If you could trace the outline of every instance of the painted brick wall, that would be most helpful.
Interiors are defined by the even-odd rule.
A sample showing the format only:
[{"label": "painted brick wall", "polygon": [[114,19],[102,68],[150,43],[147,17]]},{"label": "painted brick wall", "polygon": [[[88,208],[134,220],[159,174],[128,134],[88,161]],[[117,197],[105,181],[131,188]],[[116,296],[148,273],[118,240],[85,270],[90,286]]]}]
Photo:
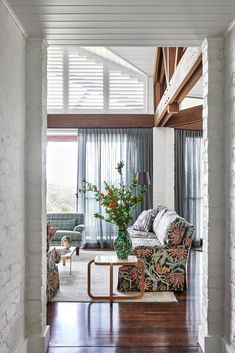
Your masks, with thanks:
[{"label": "painted brick wall", "polygon": [[203,243],[203,278],[202,327],[199,333],[199,341],[205,352],[212,353],[221,353],[221,337],[223,333],[224,275],[224,220],[225,216],[224,207],[224,57],[223,38],[210,38],[204,41],[202,48],[203,56]]},{"label": "painted brick wall", "polygon": [[25,223],[24,200],[24,181],[25,105],[25,40],[23,35],[12,18],[10,14],[0,0],[0,242],[0,318],[0,353],[22,353],[23,351],[25,333]]},{"label": "painted brick wall", "polygon": [[164,128],[154,127],[153,130],[153,207],[160,205],[164,205],[171,209],[174,209],[174,129],[168,128]]},{"label": "painted brick wall", "polygon": [[26,273],[27,279],[27,313],[28,335],[28,345],[29,353],[42,353],[45,349],[47,345],[49,337],[49,331],[46,325],[46,184],[46,129],[47,125],[46,102],[46,44],[39,39],[27,40],[26,53],[26,151],[25,166],[26,196],[25,200],[27,249],[28,253],[28,264]]},{"label": "painted brick wall", "polygon": [[226,168],[225,191],[225,200],[226,230],[225,234],[226,238],[225,255],[225,266],[226,264],[225,278],[225,352],[235,352],[235,27],[233,26],[225,38],[225,118],[226,125],[225,128],[225,164]]}]

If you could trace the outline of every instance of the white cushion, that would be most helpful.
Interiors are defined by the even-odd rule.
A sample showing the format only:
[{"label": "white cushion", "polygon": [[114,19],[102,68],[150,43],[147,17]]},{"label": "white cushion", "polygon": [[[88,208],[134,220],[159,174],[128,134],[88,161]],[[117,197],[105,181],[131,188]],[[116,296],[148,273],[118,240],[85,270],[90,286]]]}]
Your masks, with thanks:
[{"label": "white cushion", "polygon": [[147,232],[150,230],[152,223],[152,209],[148,209],[150,210],[144,210],[138,217],[132,228],[132,229],[141,231],[146,232]]},{"label": "white cushion", "polygon": [[177,214],[173,211],[167,210],[163,210],[159,212],[154,221],[153,226],[154,233],[155,233],[158,239],[161,244],[166,244],[167,241],[166,240],[168,230],[171,228],[172,221],[173,223],[176,218],[177,218]]}]

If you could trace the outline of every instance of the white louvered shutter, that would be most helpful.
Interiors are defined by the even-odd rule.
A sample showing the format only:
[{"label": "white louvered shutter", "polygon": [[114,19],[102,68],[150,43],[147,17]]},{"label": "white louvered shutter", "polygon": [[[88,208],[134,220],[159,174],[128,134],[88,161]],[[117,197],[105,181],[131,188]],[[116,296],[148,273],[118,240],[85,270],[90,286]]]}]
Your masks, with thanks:
[{"label": "white louvered shutter", "polygon": [[103,88],[103,63],[92,58],[76,50],[69,50],[68,59],[69,83],[69,102],[68,106],[69,110],[95,111],[103,111],[104,107]]},{"label": "white louvered shutter", "polygon": [[64,106],[63,97],[64,82],[63,81],[63,48],[53,47],[48,47],[47,74],[47,105],[48,111],[59,111],[57,112],[63,111]]},{"label": "white louvered shutter", "polygon": [[144,110],[145,106],[145,85],[144,80],[137,77],[133,77],[133,76],[127,73],[123,73],[121,70],[112,68],[109,72],[109,109],[118,111],[119,110]]}]

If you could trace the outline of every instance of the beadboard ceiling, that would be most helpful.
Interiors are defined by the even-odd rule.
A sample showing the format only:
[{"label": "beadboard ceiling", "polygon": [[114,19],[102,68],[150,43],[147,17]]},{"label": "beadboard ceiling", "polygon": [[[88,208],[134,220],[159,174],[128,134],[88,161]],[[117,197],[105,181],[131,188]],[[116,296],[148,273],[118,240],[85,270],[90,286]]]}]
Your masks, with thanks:
[{"label": "beadboard ceiling", "polygon": [[46,38],[50,44],[68,44],[86,46],[102,46],[119,47],[132,46],[136,47],[179,46],[199,46],[205,37],[218,35],[224,32],[235,16],[235,0],[120,0],[7,0],[10,4],[29,36],[36,37],[40,36]]}]

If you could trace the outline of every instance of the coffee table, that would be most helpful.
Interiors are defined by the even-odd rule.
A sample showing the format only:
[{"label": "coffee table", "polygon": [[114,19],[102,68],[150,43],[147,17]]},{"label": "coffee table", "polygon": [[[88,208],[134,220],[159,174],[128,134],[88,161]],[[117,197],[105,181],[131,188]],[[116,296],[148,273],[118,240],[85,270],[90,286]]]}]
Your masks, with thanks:
[{"label": "coffee table", "polygon": [[50,248],[54,248],[61,253],[61,259],[64,267],[66,264],[66,260],[70,260],[70,274],[71,276],[72,268],[72,258],[76,250],[76,247],[72,246],[64,253],[63,253],[65,250],[65,248],[61,246],[55,246]]},{"label": "coffee table", "polygon": [[[116,299],[120,300],[139,299],[143,297],[144,293],[144,262],[140,260],[135,256],[128,256],[128,259],[122,260],[118,259],[117,256],[109,256],[103,255],[101,256],[97,256],[88,263],[88,294],[91,299],[109,299],[111,304]],[[124,295],[117,295],[113,293],[113,266],[138,266],[141,270],[141,281],[140,292],[139,294],[123,296]],[[109,295],[105,296],[101,295],[95,295],[91,293],[91,268],[92,264],[99,266],[109,266]]]}]

